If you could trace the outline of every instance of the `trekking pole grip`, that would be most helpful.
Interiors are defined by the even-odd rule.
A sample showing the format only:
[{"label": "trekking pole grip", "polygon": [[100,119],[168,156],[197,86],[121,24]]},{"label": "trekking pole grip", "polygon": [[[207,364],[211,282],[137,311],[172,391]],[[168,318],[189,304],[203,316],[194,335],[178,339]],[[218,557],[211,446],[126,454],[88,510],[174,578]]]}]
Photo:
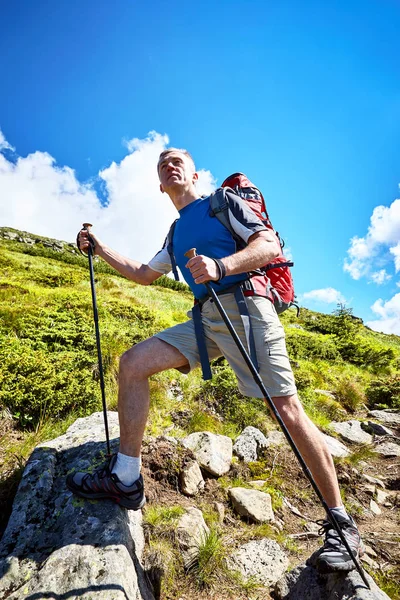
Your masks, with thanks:
[{"label": "trekking pole grip", "polygon": [[92,226],[92,224],[90,223],[85,222],[82,226],[82,229],[87,231],[88,233],[88,239],[90,244],[90,248],[89,250],[92,255],[94,255],[95,251],[95,243],[93,239],[90,235],[90,229]]},{"label": "trekking pole grip", "polygon": [[197,255],[196,248],[192,248],[188,251],[183,255],[190,259],[196,257]]}]

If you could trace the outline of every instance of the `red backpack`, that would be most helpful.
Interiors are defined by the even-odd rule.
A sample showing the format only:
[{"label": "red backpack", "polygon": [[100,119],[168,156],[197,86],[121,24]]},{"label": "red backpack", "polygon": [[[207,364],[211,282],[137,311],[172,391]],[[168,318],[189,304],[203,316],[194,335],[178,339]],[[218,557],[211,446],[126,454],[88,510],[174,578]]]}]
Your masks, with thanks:
[{"label": "red backpack", "polygon": [[265,294],[265,290],[271,293],[277,313],[281,313],[291,306],[296,306],[293,281],[290,269],[295,263],[285,258],[282,252],[284,243],[272,226],[266,207],[263,195],[243,173],[234,173],[224,180],[220,188],[210,195],[210,205],[212,213],[229,230],[236,241],[243,247],[243,241],[238,239],[230,224],[228,213],[229,209],[226,194],[231,190],[245,201],[267,228],[274,233],[281,249],[281,254],[255,274],[250,274],[255,293]]}]

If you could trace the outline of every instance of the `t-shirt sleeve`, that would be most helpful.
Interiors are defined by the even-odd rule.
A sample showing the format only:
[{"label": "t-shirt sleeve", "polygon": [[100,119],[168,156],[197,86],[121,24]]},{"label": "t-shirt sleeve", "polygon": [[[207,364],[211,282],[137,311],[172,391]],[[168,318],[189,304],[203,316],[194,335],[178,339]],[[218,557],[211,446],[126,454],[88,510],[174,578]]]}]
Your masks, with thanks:
[{"label": "t-shirt sleeve", "polygon": [[231,226],[235,233],[239,237],[247,244],[250,237],[255,233],[268,230],[267,228],[243,199],[231,192],[227,192],[226,196],[229,206],[229,210],[228,212]]},{"label": "t-shirt sleeve", "polygon": [[167,250],[166,245],[148,262],[148,266],[153,270],[162,274],[166,274],[170,272],[172,267],[171,266],[171,262],[169,254]]}]

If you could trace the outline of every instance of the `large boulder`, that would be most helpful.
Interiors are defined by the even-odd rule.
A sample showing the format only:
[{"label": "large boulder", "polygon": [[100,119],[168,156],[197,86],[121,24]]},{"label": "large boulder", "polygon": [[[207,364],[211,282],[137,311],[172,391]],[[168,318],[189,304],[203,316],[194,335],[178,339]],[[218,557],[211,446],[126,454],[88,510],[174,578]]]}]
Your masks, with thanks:
[{"label": "large boulder", "polygon": [[[68,429],[66,434],[36,448],[28,461],[14,501],[13,510],[6,530],[0,543],[0,597],[15,600],[23,598],[70,598],[79,596],[79,600],[88,600],[95,597],[99,600],[153,600],[153,595],[148,586],[141,563],[144,539],[141,523],[141,511],[127,511],[110,501],[86,501],[75,496],[67,489],[65,482],[66,474],[79,470],[92,470],[104,461],[106,450],[102,413],[97,413],[84,419],[80,419]],[[117,449],[118,419],[116,413],[109,413],[110,434],[112,449]]]},{"label": "large boulder", "polygon": [[367,573],[365,574],[370,586],[370,590],[366,587],[357,571],[352,571],[348,573],[338,573],[321,576],[314,568],[303,564],[284,575],[282,579],[277,582],[274,591],[274,599],[280,600],[390,600],[386,593],[381,590]]}]

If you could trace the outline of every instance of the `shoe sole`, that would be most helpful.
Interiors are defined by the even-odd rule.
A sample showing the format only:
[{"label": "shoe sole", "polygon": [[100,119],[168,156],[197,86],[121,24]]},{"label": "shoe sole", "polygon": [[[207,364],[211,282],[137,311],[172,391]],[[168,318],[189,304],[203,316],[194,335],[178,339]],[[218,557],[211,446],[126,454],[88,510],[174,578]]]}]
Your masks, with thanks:
[{"label": "shoe sole", "polygon": [[145,495],[139,504],[140,505],[133,504],[124,498],[114,497],[107,494],[99,493],[88,494],[79,490],[67,483],[68,489],[76,495],[83,498],[95,500],[106,499],[110,500],[119,505],[129,510],[134,510],[134,511],[142,509],[146,503]]}]

